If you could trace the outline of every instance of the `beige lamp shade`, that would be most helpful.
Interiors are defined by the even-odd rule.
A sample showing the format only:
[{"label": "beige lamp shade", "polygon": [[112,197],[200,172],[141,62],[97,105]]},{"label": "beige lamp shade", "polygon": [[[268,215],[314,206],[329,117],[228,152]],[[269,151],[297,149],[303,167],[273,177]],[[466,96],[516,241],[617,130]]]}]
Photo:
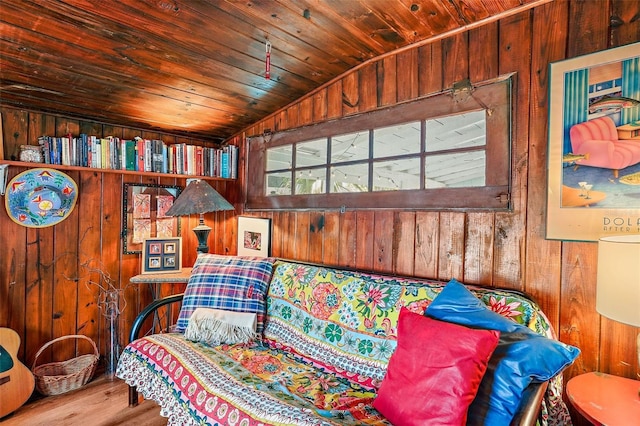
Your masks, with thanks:
[{"label": "beige lamp shade", "polygon": [[597,279],[596,298],[596,309],[600,314],[613,320],[633,326],[640,327],[640,235],[621,235],[600,238],[598,245]]}]

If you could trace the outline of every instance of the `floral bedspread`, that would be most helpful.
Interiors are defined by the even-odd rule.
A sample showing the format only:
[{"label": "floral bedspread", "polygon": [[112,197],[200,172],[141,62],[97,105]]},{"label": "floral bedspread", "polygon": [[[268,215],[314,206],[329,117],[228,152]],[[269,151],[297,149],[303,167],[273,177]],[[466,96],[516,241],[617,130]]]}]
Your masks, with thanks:
[{"label": "floral bedspread", "polygon": [[[387,363],[396,346],[396,326],[400,309],[404,306],[421,314],[447,283],[436,281],[403,279],[276,261],[267,297],[267,317],[263,342],[259,344],[210,347],[189,341],[179,334],[154,335],[137,340],[125,348],[119,363],[117,375],[131,385],[135,385],[144,396],[159,403],[170,425],[341,425],[385,425],[389,423],[370,405],[384,376]],[[552,329],[538,306],[518,293],[470,286],[470,290],[493,310],[546,336],[554,338]],[[559,375],[550,382],[542,409],[543,425],[571,424],[567,409],[562,400],[562,379]]]}]

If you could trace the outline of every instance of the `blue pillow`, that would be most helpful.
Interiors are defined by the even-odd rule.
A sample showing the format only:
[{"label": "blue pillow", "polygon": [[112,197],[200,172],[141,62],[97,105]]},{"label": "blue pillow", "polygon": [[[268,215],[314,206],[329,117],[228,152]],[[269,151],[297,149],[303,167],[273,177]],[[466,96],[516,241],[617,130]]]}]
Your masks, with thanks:
[{"label": "blue pillow", "polygon": [[538,334],[528,328],[492,311],[462,284],[455,280],[451,280],[442,291],[427,308],[425,315],[440,320],[476,328],[497,330],[501,332],[500,341],[489,362],[488,368],[482,381],[477,395],[469,408],[467,425],[508,425],[516,413],[525,389],[533,380],[542,382],[550,379],[572,363],[579,354],[579,349]]}]

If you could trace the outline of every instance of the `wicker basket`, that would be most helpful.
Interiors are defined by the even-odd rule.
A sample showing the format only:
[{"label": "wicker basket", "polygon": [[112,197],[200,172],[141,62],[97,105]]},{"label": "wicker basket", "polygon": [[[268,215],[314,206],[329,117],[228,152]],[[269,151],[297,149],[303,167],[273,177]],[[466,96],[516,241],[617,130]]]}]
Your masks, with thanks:
[{"label": "wicker basket", "polygon": [[[42,395],[58,395],[79,388],[88,382],[92,377],[95,371],[99,358],[99,352],[93,340],[83,335],[67,335],[55,339],[42,346],[35,356],[32,369],[35,379],[36,388]],[[67,339],[85,339],[90,342],[94,350],[94,354],[88,354],[79,356],[66,361],[49,363],[36,366],[37,359],[47,347],[55,343]]]}]

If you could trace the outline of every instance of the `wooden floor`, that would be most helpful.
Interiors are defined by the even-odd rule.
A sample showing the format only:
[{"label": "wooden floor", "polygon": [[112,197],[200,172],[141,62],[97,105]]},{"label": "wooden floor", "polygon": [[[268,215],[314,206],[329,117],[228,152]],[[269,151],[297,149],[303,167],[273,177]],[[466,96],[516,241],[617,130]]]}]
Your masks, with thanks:
[{"label": "wooden floor", "polygon": [[126,425],[147,426],[163,426],[167,425],[167,419],[159,415],[160,407],[152,401],[143,401],[137,407],[129,408],[127,394],[128,388],[124,382],[118,379],[108,380],[102,374],[97,376],[89,383],[81,388],[61,395],[34,398],[13,413],[0,420],[0,426],[71,426],[75,425],[90,426],[107,426]]}]

